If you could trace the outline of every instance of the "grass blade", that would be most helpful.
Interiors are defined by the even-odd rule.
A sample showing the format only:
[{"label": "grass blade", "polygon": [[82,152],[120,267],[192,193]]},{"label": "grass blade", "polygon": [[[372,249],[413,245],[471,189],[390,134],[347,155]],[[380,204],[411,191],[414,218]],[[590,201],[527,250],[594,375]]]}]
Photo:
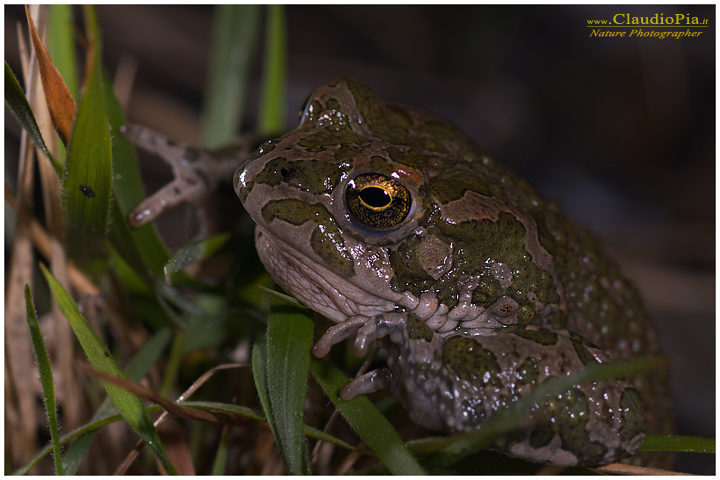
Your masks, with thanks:
[{"label": "grass blade", "polygon": [[676,435],[646,435],[641,451],[668,451],[681,452],[704,453],[716,454],[716,443],[715,439],[711,439]]},{"label": "grass blade", "polygon": [[368,446],[373,450],[390,472],[397,475],[422,475],[426,473],[407,448],[402,440],[389,422],[377,409],[365,395],[359,396],[347,402],[340,400],[339,395],[340,389],[351,381],[342,372],[327,362],[314,359],[311,363],[311,372],[337,409]]},{"label": "grass blade", "polygon": [[[90,434],[96,434],[99,429],[112,423],[123,420],[122,415],[108,413],[96,419],[91,420],[88,424],[82,426],[62,436],[59,441],[60,445],[64,445],[77,438],[76,442]],[[24,475],[38,463],[43,458],[52,451],[52,444],[50,444],[37,452],[29,461],[19,468],[12,472],[12,475]],[[154,413],[162,410],[162,407],[156,405],[148,408],[148,411]],[[64,472],[69,473],[67,469]]]},{"label": "grass blade", "polygon": [[70,94],[76,98],[78,91],[78,73],[76,69],[77,65],[74,42],[75,34],[73,30],[72,9],[72,5],[52,4],[49,7],[48,30],[48,45],[54,63],[61,75]]},{"label": "grass blade", "polygon": [[62,191],[63,207],[66,217],[66,236],[69,254],[81,267],[92,273],[96,274],[104,268],[107,257],[105,241],[109,215],[112,183],[112,149],[109,123],[103,98],[103,79],[99,53],[100,49],[97,23],[92,7],[86,7],[85,13],[89,43],[88,52],[88,74],[86,78],[84,93],[79,106],[73,132],[69,142],[64,174],[62,180]]},{"label": "grass blade", "polygon": [[[68,450],[69,453],[77,443],[88,441],[83,439],[92,438],[101,427],[123,420],[122,416],[111,411],[104,411],[101,415],[102,406],[96,413],[88,424],[82,426],[60,437],[59,442],[61,446],[75,440]],[[247,407],[231,404],[202,401],[184,401],[177,404],[185,407],[217,412],[222,412],[244,417],[250,420],[266,422],[266,418],[261,413]],[[354,447],[339,439],[314,428],[304,425],[304,435],[320,440],[332,443],[342,448],[368,455],[372,453]],[[52,451],[52,443],[37,452],[26,464],[14,471],[12,475],[24,475],[43,458]],[[148,406],[148,411],[152,413],[163,411],[163,407],[159,405]],[[63,460],[66,475],[75,471],[67,468],[68,463]],[[87,445],[82,447],[86,449]]]},{"label": "grass blade", "polygon": [[230,238],[232,234],[225,232],[187,245],[178,249],[171,257],[164,268],[165,280],[168,284],[172,283],[172,277],[187,266],[196,261],[209,257],[223,247]]},{"label": "grass blade", "polygon": [[51,439],[55,472],[58,475],[63,475],[63,469],[60,444],[59,439],[59,432],[53,375],[49,358],[39,326],[31,293],[30,288],[26,283],[25,290],[25,295],[27,314],[27,320],[32,344],[37,364],[42,389],[46,415],[47,415]]},{"label": "grass blade", "polygon": [[[119,130],[126,122],[122,109],[115,95],[108,77],[104,74],[104,99],[111,127],[113,167],[113,188],[116,200],[124,223],[127,224],[127,216],[133,209],[145,199],[144,188],[134,147]],[[115,234],[118,242],[123,243],[130,241],[137,244],[140,255],[147,268],[143,267],[143,271],[152,270],[156,275],[161,276],[163,267],[168,258],[168,252],[154,224],[150,223],[139,228],[131,230],[123,225],[123,231]],[[111,232],[116,222],[112,221],[110,225]],[[116,248],[120,251],[117,244]]]},{"label": "grass blade", "polygon": [[268,323],[266,369],[269,399],[273,417],[275,439],[289,473],[294,474],[309,473],[308,455],[303,433],[303,417],[297,412],[303,412],[306,394],[314,325],[309,311],[273,297]]},{"label": "grass blade", "polygon": [[[170,341],[173,333],[168,329],[162,329],[148,341],[125,367],[125,371],[129,379],[136,382],[146,375]],[[97,433],[97,430],[92,430],[81,435],[68,449],[63,457],[63,468],[66,474],[74,475],[87,452],[93,439]],[[90,422],[92,423],[106,417],[115,409],[111,399],[107,397],[94,414]]]},{"label": "grass blade", "polygon": [[5,102],[10,111],[20,124],[28,133],[34,142],[51,161],[59,175],[62,171],[62,166],[50,153],[41,134],[33,113],[23,91],[9,65],[5,61]]},{"label": "grass blade", "polygon": [[213,149],[227,144],[238,136],[240,132],[241,119],[245,108],[250,70],[258,41],[260,5],[220,5],[215,7],[214,20],[214,34],[211,50],[212,54],[209,71],[209,76],[205,93],[205,104],[203,114],[203,144],[206,148]]},{"label": "grass blade", "polygon": [[258,342],[253,346],[252,357],[252,370],[256,388],[263,411],[273,433],[275,437],[275,423],[273,419],[272,412],[270,405],[266,371],[266,346],[264,342]]},{"label": "grass blade", "polygon": [[[266,417],[252,409],[237,405],[203,401],[194,401],[192,402],[179,402],[180,405],[195,408],[230,413],[253,420],[267,422]],[[310,426],[304,425],[304,433],[308,436],[320,440],[331,443],[345,449],[358,452],[367,455],[372,455],[372,452],[355,447],[331,435]]]},{"label": "grass blade", "polygon": [[229,444],[229,433],[230,429],[227,426],[223,428],[220,440],[213,463],[211,473],[213,475],[224,475],[226,468],[228,458]]},{"label": "grass blade", "polygon": [[145,286],[150,292],[154,291],[152,278],[150,274],[150,268],[145,264],[141,250],[130,227],[126,217],[122,212],[117,202],[111,202],[109,211],[110,219],[110,226],[107,232],[107,240],[117,253],[143,282]]},{"label": "grass blade", "polygon": [[277,134],[285,128],[284,114],[286,101],[286,27],[284,5],[274,4],[268,6],[267,16],[266,41],[262,94],[259,111],[258,128],[259,133]]},{"label": "grass blade", "polygon": [[[80,313],[77,306],[65,289],[59,284],[45,267],[41,264],[41,269],[50,287],[52,293],[62,313],[68,320],[92,366],[98,371],[123,378],[127,378],[118,366],[100,339],[86,320]],[[125,420],[135,431],[153,450],[167,472],[176,474],[175,469],[169,461],[165,453],[146,407],[141,399],[107,382],[102,382],[109,396]]]},{"label": "grass blade", "polygon": [[[98,432],[98,428],[79,436],[70,446],[66,451],[62,458],[62,463],[64,471],[66,475],[75,475],[80,465]],[[120,421],[122,419],[121,415],[116,415]]]}]

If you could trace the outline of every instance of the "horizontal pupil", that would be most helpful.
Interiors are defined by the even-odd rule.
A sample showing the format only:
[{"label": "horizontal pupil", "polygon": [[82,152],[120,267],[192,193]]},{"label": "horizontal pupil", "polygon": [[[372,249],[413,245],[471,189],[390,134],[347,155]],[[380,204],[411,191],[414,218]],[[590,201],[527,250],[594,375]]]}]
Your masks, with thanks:
[{"label": "horizontal pupil", "polygon": [[360,199],[366,204],[372,208],[382,208],[388,206],[391,202],[391,198],[387,191],[378,187],[365,187],[360,193]]}]

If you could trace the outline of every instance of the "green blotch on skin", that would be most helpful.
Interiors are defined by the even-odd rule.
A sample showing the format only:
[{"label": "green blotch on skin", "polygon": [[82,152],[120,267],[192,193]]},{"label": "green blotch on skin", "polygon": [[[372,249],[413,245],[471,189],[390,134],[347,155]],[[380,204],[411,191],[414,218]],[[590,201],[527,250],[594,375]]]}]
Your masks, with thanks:
[{"label": "green blotch on skin", "polygon": [[424,149],[433,152],[444,153],[448,153],[448,145],[455,147],[463,140],[459,131],[454,127],[447,123],[439,121],[427,121],[418,127],[419,139]]},{"label": "green blotch on skin", "polygon": [[498,186],[491,185],[480,178],[463,173],[449,176],[442,179],[436,179],[430,186],[430,190],[433,197],[441,204],[446,204],[453,201],[462,199],[467,191],[471,191],[486,196],[499,197],[502,192]]},{"label": "green blotch on skin", "polygon": [[301,147],[304,147],[307,152],[315,153],[323,151],[332,146],[354,146],[363,145],[369,143],[367,139],[352,132],[351,128],[347,125],[346,120],[331,124],[322,129],[318,130],[314,133],[309,133],[301,139],[298,143]]},{"label": "green blotch on skin", "polygon": [[593,348],[597,349],[597,347],[588,340],[580,335],[574,332],[567,332],[570,339],[574,349],[578,357],[584,366],[593,363],[597,363],[597,361],[593,355],[589,352],[588,348]]},{"label": "green blotch on skin", "polygon": [[[439,302],[451,308],[458,303],[458,269],[452,269],[447,273],[437,280],[433,279],[425,269],[419,256],[420,248],[423,238],[413,235],[394,249],[389,251],[390,263],[394,273],[390,283],[391,288],[397,292],[409,291],[418,298],[423,292],[430,292],[435,293]],[[428,235],[434,235],[435,228],[428,228]]]},{"label": "green blotch on skin", "polygon": [[530,323],[535,316],[536,312],[534,308],[530,305],[525,305],[518,310],[517,315],[518,322],[521,324],[526,324]]},{"label": "green blotch on skin", "polygon": [[533,357],[528,357],[523,363],[518,366],[516,374],[517,382],[520,385],[531,385],[536,383],[539,377],[539,372],[537,364],[537,360]]},{"label": "green blotch on skin", "polygon": [[413,150],[403,150],[393,147],[386,149],[391,161],[416,169],[426,167],[427,160]]},{"label": "green blotch on skin", "polygon": [[[511,213],[500,213],[496,222],[488,219],[450,224],[443,222],[436,210],[427,221],[427,235],[434,235],[444,242],[456,246],[453,256],[453,268],[436,281],[428,275],[417,255],[421,239],[412,236],[390,252],[390,259],[395,275],[391,281],[391,287],[398,292],[408,291],[417,296],[427,291],[436,293],[439,301],[450,308],[458,304],[458,279],[470,275],[478,277],[478,285],[472,294],[472,302],[487,308],[503,296],[509,296],[519,304],[518,320],[522,323],[538,322],[542,320],[528,298],[528,294],[534,294],[540,304],[545,305],[560,302],[556,286],[549,274],[535,265],[525,247],[525,228]],[[512,273],[513,283],[504,288],[495,277],[492,266],[499,262],[505,263]]]},{"label": "green blotch on skin", "polygon": [[[344,80],[355,101],[357,110],[361,117],[364,124],[368,126],[373,136],[378,137],[388,144],[401,145],[408,145],[416,149],[434,152],[445,152],[446,150],[442,145],[442,140],[439,141],[428,132],[424,132],[424,124],[417,125],[413,122],[412,118],[402,106],[386,105],[378,100],[368,87],[358,82],[351,80]],[[452,136],[447,139],[457,138],[457,132]]]},{"label": "green blotch on skin", "polygon": [[517,328],[513,333],[518,336],[544,346],[551,346],[556,344],[558,339],[557,334],[547,329],[533,329]]},{"label": "green blotch on skin", "polygon": [[[478,294],[478,303],[490,305],[503,295],[509,296],[521,306],[529,304],[528,294],[533,293],[542,305],[557,303],[559,299],[557,288],[548,273],[535,265],[531,256],[525,248],[525,227],[510,213],[503,212],[498,215],[497,222],[490,219],[468,221],[457,224],[449,224],[439,221],[439,228],[443,235],[459,247],[456,256],[466,263],[462,266],[468,274],[479,276],[486,290]],[[493,264],[503,262],[513,274],[513,283],[507,287],[501,287],[498,282],[491,280],[495,277],[492,272]]]},{"label": "green blotch on skin", "polygon": [[311,160],[291,161],[284,157],[277,157],[267,162],[263,170],[253,179],[253,186],[263,184],[274,187],[284,183],[300,191],[305,191],[317,195],[330,194],[339,182],[340,170],[337,165],[324,162]]},{"label": "green blotch on skin", "polygon": [[502,371],[494,354],[490,351],[485,349],[477,342],[469,338],[461,336],[454,336],[448,338],[442,345],[442,356],[443,364],[459,378],[477,386],[483,386],[490,385],[499,387],[503,384],[498,376]]},{"label": "green blotch on skin", "polygon": [[494,303],[496,299],[504,294],[505,290],[500,284],[495,277],[486,273],[479,281],[477,288],[473,291],[472,300],[473,303],[484,307],[488,307]]},{"label": "green blotch on skin", "polygon": [[363,149],[361,147],[354,145],[342,145],[335,153],[333,157],[335,161],[340,162],[348,159],[354,157],[363,153]]},{"label": "green blotch on skin", "polygon": [[408,113],[406,108],[400,106],[394,105],[385,105],[385,115],[388,120],[389,124],[393,125],[395,128],[406,129],[410,128],[413,124],[412,119]]},{"label": "green blotch on skin", "polygon": [[334,222],[330,214],[327,210],[324,205],[317,203],[311,204],[295,199],[281,199],[267,202],[261,210],[261,214],[268,224],[276,220],[280,220],[293,225],[299,226],[309,221],[318,224],[327,222],[329,220]]},{"label": "green blotch on skin", "polygon": [[263,170],[257,175],[253,181],[254,184],[263,184],[275,187],[283,182],[283,177],[280,172],[282,168],[295,168],[292,164],[296,162],[289,162],[285,157],[279,156],[267,162]]},{"label": "green blotch on skin", "polygon": [[571,342],[576,353],[583,365],[587,365],[591,363],[597,363],[594,357],[590,353],[583,345],[573,339]]},{"label": "green blotch on skin", "polygon": [[414,235],[399,246],[396,250],[389,251],[391,265],[395,274],[394,280],[402,278],[406,283],[407,288],[415,287],[416,291],[412,292],[419,294],[424,285],[418,283],[433,280],[422,266],[418,253],[422,239],[418,236]]},{"label": "green blotch on skin", "polygon": [[528,441],[531,447],[536,448],[541,448],[547,446],[551,441],[555,435],[555,432],[546,423],[535,428],[531,433]]},{"label": "green blotch on skin", "polygon": [[280,220],[295,226],[299,226],[309,221],[317,225],[313,230],[310,241],[313,251],[322,258],[326,266],[347,278],[354,275],[354,261],[347,248],[336,224],[332,216],[325,206],[319,203],[311,204],[295,199],[282,199],[268,202],[261,210],[261,214],[268,224],[276,220]]},{"label": "green blotch on skin", "polygon": [[339,101],[335,98],[331,97],[326,100],[326,101],[325,105],[326,109],[334,110],[338,110],[341,106]]},{"label": "green blotch on skin", "polygon": [[315,227],[311,236],[311,245],[314,252],[323,259],[327,266],[344,277],[348,278],[354,275],[354,262],[345,245],[341,235],[336,231],[325,230],[320,227]]},{"label": "green blotch on skin", "polygon": [[622,392],[619,404],[620,408],[620,414],[622,422],[619,432],[621,439],[626,442],[643,432],[647,431],[648,426],[645,406],[637,390],[633,388],[628,388]]},{"label": "green blotch on skin", "polygon": [[408,315],[406,322],[407,333],[410,340],[424,340],[428,342],[432,341],[433,333],[432,329],[425,324],[420,318],[414,315]]},{"label": "green blotch on skin", "polygon": [[590,465],[599,463],[607,452],[607,448],[600,443],[592,442],[586,428],[589,417],[589,406],[586,396],[576,387],[564,393],[561,406],[554,418],[558,434],[560,435],[562,448],[574,454],[582,464]]},{"label": "green blotch on skin", "polygon": [[561,448],[573,454],[581,465],[591,465],[599,463],[607,453],[607,448],[601,444],[590,440],[590,436],[586,429],[589,418],[589,407],[587,399],[583,392],[577,388],[571,388],[562,394],[548,398],[537,408],[533,408],[533,416],[539,423],[527,434],[526,430],[520,429],[513,432],[509,435],[510,439],[502,444],[507,448],[526,439],[532,448],[540,448],[548,446],[556,434],[560,437]]},{"label": "green blotch on skin", "polygon": [[350,79],[344,79],[345,82],[355,100],[357,110],[365,122],[371,129],[373,134],[382,137],[384,132],[388,130],[387,122],[383,110],[382,105],[369,88],[360,82]]}]

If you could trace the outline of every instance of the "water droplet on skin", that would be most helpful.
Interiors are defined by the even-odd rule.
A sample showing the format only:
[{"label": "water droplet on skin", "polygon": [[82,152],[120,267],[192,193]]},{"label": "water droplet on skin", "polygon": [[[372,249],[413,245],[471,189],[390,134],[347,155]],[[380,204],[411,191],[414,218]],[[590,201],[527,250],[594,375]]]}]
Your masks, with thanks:
[{"label": "water droplet on skin", "polygon": [[79,186],[83,194],[89,198],[94,198],[95,194],[91,187],[83,185]]}]

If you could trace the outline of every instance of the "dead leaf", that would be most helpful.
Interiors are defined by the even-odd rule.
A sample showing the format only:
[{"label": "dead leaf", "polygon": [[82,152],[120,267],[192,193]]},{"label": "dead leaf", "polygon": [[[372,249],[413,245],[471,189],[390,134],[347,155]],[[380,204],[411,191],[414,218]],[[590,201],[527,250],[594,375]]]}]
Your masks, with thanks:
[{"label": "dead leaf", "polygon": [[52,61],[37,31],[27,6],[26,7],[26,15],[31,36],[35,51],[44,93],[53,124],[63,142],[67,146],[71,133],[74,119],[77,109],[76,104],[60,73]]}]

